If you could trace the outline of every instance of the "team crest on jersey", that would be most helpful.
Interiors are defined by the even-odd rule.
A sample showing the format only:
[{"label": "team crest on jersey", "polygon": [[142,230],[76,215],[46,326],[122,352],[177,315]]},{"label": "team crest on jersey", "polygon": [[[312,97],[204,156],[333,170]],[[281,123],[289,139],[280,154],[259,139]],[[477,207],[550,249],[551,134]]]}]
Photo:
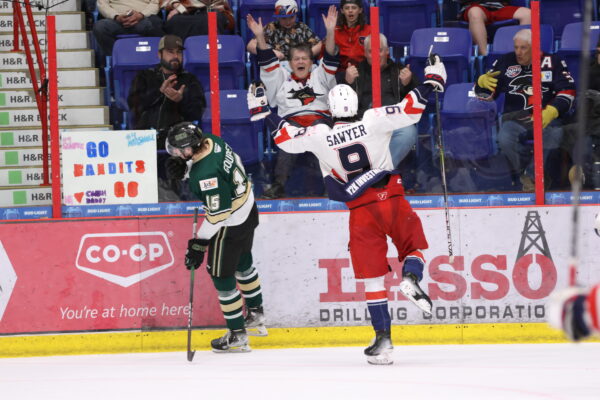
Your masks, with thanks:
[{"label": "team crest on jersey", "polygon": [[388,193],[386,192],[381,192],[377,194],[379,201],[383,201],[387,199]]},{"label": "team crest on jersey", "polygon": [[288,93],[292,95],[287,99],[296,99],[300,101],[303,106],[308,105],[315,101],[317,97],[322,94],[315,93],[312,87],[307,86],[299,90],[291,89]]},{"label": "team crest on jersey", "polygon": [[214,178],[206,179],[199,182],[201,190],[206,191],[219,188],[218,187],[218,181],[216,177]]},{"label": "team crest on jersey", "polygon": [[505,75],[509,78],[512,78],[517,76],[521,73],[522,69],[523,68],[519,65],[515,65],[513,66],[509,66],[506,71]]},{"label": "team crest on jersey", "polygon": [[552,82],[552,71],[542,71],[542,76],[541,81],[544,82]]}]

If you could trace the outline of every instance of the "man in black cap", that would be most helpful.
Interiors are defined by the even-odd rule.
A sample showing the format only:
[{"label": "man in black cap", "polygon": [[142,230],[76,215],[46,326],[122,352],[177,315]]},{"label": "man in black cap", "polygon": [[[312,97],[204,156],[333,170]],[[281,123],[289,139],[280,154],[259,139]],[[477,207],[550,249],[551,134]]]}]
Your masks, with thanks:
[{"label": "man in black cap", "polygon": [[[183,70],[183,42],[180,37],[173,35],[165,35],[160,40],[158,50],[159,64],[154,67],[138,72],[132,84],[128,98],[128,104],[133,117],[133,122],[130,126],[136,129],[154,129],[158,130],[157,145],[159,150],[164,149],[166,134],[169,128],[177,123],[184,121],[201,121],[203,113],[206,107],[206,102],[202,85],[194,75]],[[179,194],[179,181],[170,179],[166,176],[172,190]],[[161,168],[162,162],[159,156],[159,177],[163,177],[164,173]],[[165,198],[161,200],[177,200],[177,198],[170,199]]]}]

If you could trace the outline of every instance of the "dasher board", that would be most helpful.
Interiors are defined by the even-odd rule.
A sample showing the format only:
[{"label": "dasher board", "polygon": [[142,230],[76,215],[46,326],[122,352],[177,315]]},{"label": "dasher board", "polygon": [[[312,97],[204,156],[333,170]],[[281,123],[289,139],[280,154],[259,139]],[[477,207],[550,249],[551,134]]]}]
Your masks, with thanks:
[{"label": "dasher board", "polygon": [[[51,14],[56,16],[56,31],[85,30],[84,12],[60,12]],[[13,23],[14,18],[12,13],[2,12],[0,15],[0,32],[13,32]],[[34,22],[38,35],[42,31],[46,31],[46,15],[43,13],[34,12],[33,17]],[[28,32],[30,31],[29,26],[29,22],[27,18],[25,18],[26,27]]]},{"label": "dasher board", "polygon": [[[41,167],[43,164],[43,148],[28,148],[26,149],[0,149],[0,167],[21,167],[32,166]],[[50,155],[49,153],[48,161],[50,162]]]},{"label": "dasher board", "polygon": [[[90,68],[94,67],[94,55],[92,50],[88,49],[81,49],[77,50],[60,50],[57,52],[58,64],[58,68]],[[0,69],[27,69],[28,67],[27,58],[25,53],[22,49],[21,52],[0,52]],[[33,52],[32,57],[33,65],[38,66],[37,58]],[[44,65],[47,65],[47,58],[44,54],[43,59]]]},{"label": "dasher board", "polygon": [[[58,83],[59,87],[79,87],[84,86],[94,87],[98,86],[98,70],[94,68],[84,69],[58,69]],[[29,71],[0,71],[0,89],[29,89],[33,87],[29,76]]]},{"label": "dasher board", "polygon": [[[0,187],[13,187],[26,186],[39,185],[44,182],[43,168],[38,167],[34,168],[5,169],[0,168]],[[48,182],[50,181],[50,177],[48,177]],[[50,175],[50,168],[48,172]]]},{"label": "dasher board", "polygon": [[[65,107],[59,108],[58,112],[59,124],[61,127],[73,125],[104,125],[109,124],[109,116],[108,107],[104,106],[84,106],[80,107]],[[34,127],[41,126],[41,119],[37,108],[29,107],[31,108],[10,108],[0,109],[0,128],[19,127]]]},{"label": "dasher board", "polygon": [[26,188],[12,189],[6,189],[0,190],[0,207],[20,206],[31,205],[52,205],[51,187],[47,187]]},{"label": "dasher board", "polygon": [[[104,104],[104,89],[99,87],[83,87],[79,88],[59,88],[58,98],[60,106],[98,106]],[[5,107],[37,107],[37,105],[33,90],[0,90],[0,111]]]},{"label": "dasher board", "polygon": [[[67,31],[57,32],[57,50],[70,49],[85,49],[90,47],[87,31],[77,30],[75,31]],[[0,51],[13,51],[13,33],[12,32],[0,32]],[[46,39],[42,32],[38,32],[40,46],[43,52],[46,45]],[[24,46],[21,38],[20,41],[20,49],[22,50]],[[30,37],[30,49],[34,48]]]}]

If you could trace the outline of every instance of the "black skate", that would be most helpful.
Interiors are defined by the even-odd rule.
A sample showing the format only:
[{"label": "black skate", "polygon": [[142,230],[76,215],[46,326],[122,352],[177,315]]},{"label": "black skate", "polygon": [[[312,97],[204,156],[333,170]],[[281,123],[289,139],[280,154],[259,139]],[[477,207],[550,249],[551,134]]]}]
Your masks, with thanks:
[{"label": "black skate", "polygon": [[234,330],[232,331],[228,330],[226,334],[222,338],[213,339],[211,342],[212,351],[218,353],[227,353],[250,352],[248,337],[244,328],[239,330]]},{"label": "black skate", "polygon": [[363,353],[367,356],[367,360],[370,364],[377,365],[388,365],[393,363],[393,360],[391,358],[391,354],[393,350],[393,346],[391,340],[391,333],[388,329],[388,331],[376,331],[376,336],[373,340],[370,346],[365,349]]},{"label": "black skate", "polygon": [[410,273],[406,273],[404,276],[402,281],[399,286],[401,291],[405,296],[422,310],[426,313],[430,315],[432,314],[432,302],[428,295],[420,288],[417,278],[414,274]]},{"label": "black skate", "polygon": [[258,307],[248,307],[245,319],[245,326],[247,330],[247,334],[251,336],[267,336],[268,332],[264,324],[265,320],[264,314],[262,305]]}]

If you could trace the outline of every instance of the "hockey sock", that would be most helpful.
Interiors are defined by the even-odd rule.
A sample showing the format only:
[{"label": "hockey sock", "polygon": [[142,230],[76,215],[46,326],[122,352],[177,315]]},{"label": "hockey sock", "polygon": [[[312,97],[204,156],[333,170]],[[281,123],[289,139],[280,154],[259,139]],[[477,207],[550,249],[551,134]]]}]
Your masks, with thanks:
[{"label": "hockey sock", "polygon": [[251,253],[246,253],[241,256],[238,270],[235,275],[240,289],[248,307],[257,307],[262,305],[262,292],[258,272],[252,265],[252,257]]},{"label": "hockey sock", "polygon": [[408,254],[404,260],[403,271],[403,275],[410,273],[417,277],[419,283],[423,277],[423,271],[425,260],[423,255],[421,251],[417,250]]},{"label": "hockey sock", "polygon": [[384,285],[384,278],[382,275],[381,277],[364,279],[366,296],[366,300],[370,316],[371,316],[371,323],[376,331],[389,331],[391,328],[391,318],[389,313],[387,296],[387,292]]},{"label": "hockey sock", "polygon": [[241,293],[236,287],[236,281],[234,277],[231,277],[223,278],[213,277],[213,282],[218,293],[218,297],[222,312],[229,330],[244,329],[243,304]]}]

